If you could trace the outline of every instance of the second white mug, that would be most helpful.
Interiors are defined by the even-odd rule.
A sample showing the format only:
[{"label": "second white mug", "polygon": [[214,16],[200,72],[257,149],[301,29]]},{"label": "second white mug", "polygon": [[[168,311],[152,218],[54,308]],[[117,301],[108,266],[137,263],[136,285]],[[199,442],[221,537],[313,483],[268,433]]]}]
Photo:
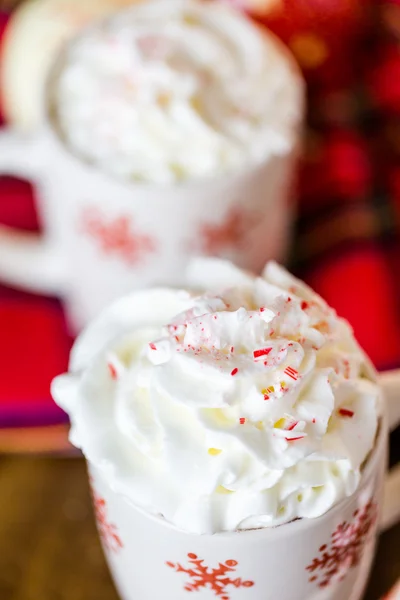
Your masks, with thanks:
[{"label": "second white mug", "polygon": [[[263,35],[240,14],[218,4],[187,3],[177,0],[173,3],[143,3],[101,25],[96,24],[71,44],[59,58],[50,78],[47,91],[48,114],[42,132],[30,140],[19,138],[9,131],[0,135],[0,173],[31,179],[37,186],[40,218],[44,228],[43,239],[0,227],[0,279],[15,285],[63,296],[74,329],[78,330],[111,301],[132,289],[154,284],[180,285],[187,261],[194,255],[215,255],[229,258],[241,266],[257,271],[271,258],[283,260],[288,245],[293,208],[291,204],[293,173],[303,112],[303,83],[295,62],[281,42],[268,34]],[[230,37],[241,40],[233,50],[232,62],[246,66],[250,47],[262,66],[263,91],[253,101],[268,100],[267,108],[261,102],[265,128],[257,132],[266,148],[262,160],[249,160],[229,170],[200,177],[190,175],[184,180],[165,185],[149,181],[141,183],[111,175],[73,152],[62,131],[58,102],[78,116],[83,106],[75,106],[75,95],[62,96],[57,86],[68,68],[82,70],[81,78],[95,76],[103,63],[101,57],[94,66],[80,55],[80,43],[97,37],[110,26],[110,44],[125,28],[137,28],[136,9],[148,13],[162,23],[163,10],[169,18],[184,22],[184,12],[192,6],[195,18],[207,24],[213,18],[235,26]],[[74,123],[75,136],[110,119],[114,118],[113,103],[103,120],[92,104],[97,98],[84,98],[93,120]],[[116,127],[115,136],[138,139],[130,129]],[[285,118],[278,123],[273,112],[283,105]],[[122,105],[128,112],[132,110],[131,100],[122,96]],[[218,82],[223,82],[225,75],[217,69],[212,73]],[[89,150],[94,149],[93,137],[90,131],[86,140]],[[107,39],[103,49],[107,56],[114,56]],[[182,137],[188,152],[196,141]],[[189,25],[186,31],[187,43],[190,47],[192,31]],[[153,83],[144,79],[140,86],[153,88]],[[168,126],[179,128],[180,116],[175,124],[173,118]],[[248,93],[252,93],[251,82],[243,83]],[[158,138],[145,130],[154,145]],[[197,62],[186,66],[191,77],[190,68],[197,69]],[[225,107],[222,88],[220,111]],[[115,69],[122,69],[117,55]],[[175,77],[185,77],[185,73],[178,70]],[[106,157],[113,152],[106,144]],[[75,80],[73,90],[82,88]],[[103,84],[108,72],[101,74]],[[156,62],[158,69],[167,64]],[[92,52],[99,55],[97,45]],[[74,55],[72,67],[68,60]],[[252,43],[259,38],[259,45]]]},{"label": "second white mug", "polygon": [[170,188],[121,182],[78,159],[65,148],[49,127],[38,140],[21,140],[11,133],[0,135],[0,172],[30,178],[37,186],[40,216],[45,232],[43,239],[0,226],[0,279],[40,292],[62,295],[74,328],[78,330],[112,300],[133,289],[155,284],[180,285],[185,267],[193,255],[211,254],[227,257],[241,266],[258,271],[268,258],[283,259],[289,240],[293,209],[289,202],[293,168],[293,154],[270,157],[263,164],[232,174],[201,182],[182,184]]}]

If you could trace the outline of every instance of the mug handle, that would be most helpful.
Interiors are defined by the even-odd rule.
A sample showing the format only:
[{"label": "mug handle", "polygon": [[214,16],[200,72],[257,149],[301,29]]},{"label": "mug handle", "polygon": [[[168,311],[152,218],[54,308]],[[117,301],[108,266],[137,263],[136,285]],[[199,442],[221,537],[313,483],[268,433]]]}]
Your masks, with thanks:
[{"label": "mug handle", "polygon": [[[400,519],[400,464],[390,470],[390,472],[386,477],[384,488],[384,498],[380,526],[382,532],[394,525]],[[380,374],[379,378],[379,382],[382,387],[387,407],[389,430],[392,431],[400,424],[400,370],[394,370]]]},{"label": "mug handle", "polygon": [[[65,287],[65,274],[59,252],[45,237],[25,232],[0,224],[0,280],[9,285],[26,288],[32,291],[52,295],[61,295]],[[44,140],[39,137],[31,138],[21,136],[11,131],[0,131],[0,175],[8,175],[30,180],[34,183],[40,184],[45,179],[44,168],[46,162]]]}]

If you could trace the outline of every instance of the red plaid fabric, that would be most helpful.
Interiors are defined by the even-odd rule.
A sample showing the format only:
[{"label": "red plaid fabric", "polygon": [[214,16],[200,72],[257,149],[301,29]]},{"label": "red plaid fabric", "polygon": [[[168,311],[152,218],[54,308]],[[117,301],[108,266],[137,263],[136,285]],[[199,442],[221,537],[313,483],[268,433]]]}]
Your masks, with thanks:
[{"label": "red plaid fabric", "polygon": [[259,16],[263,1],[257,2],[258,12],[252,15],[276,32],[290,47],[301,64],[308,83],[308,126],[299,183],[299,212],[296,237],[291,263],[292,269],[314,287],[342,315],[350,321],[360,342],[380,370],[399,366],[400,354],[399,336],[400,327],[398,263],[400,259],[399,243],[400,155],[400,2],[363,0],[283,0],[269,14]]}]

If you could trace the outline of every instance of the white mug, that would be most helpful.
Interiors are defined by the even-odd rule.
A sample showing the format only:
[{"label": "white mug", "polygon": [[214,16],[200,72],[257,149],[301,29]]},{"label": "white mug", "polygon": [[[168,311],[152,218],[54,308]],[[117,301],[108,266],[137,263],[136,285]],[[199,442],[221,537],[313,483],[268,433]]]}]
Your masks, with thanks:
[{"label": "white mug", "polygon": [[258,272],[269,258],[282,260],[287,249],[292,219],[292,208],[290,200],[294,158],[293,152],[269,158],[259,165],[208,180],[185,183],[168,188],[147,184],[142,185],[119,181],[76,157],[64,146],[49,123],[46,128],[36,139],[21,138],[10,132],[0,134],[0,173],[31,179],[37,186],[40,218],[44,227],[43,239],[0,226],[0,279],[13,285],[29,288],[35,291],[63,296],[74,329],[78,330],[114,299],[133,289],[153,284],[180,285],[185,268],[192,255],[210,254],[224,256],[242,266]]},{"label": "white mug", "polygon": [[[262,162],[225,174],[202,180],[192,180],[169,187],[120,181],[74,155],[63,142],[51,118],[47,116],[43,130],[34,137],[27,139],[9,131],[0,134],[0,173],[31,179],[37,186],[40,218],[44,227],[43,239],[0,226],[0,279],[11,284],[63,297],[74,329],[78,330],[114,299],[133,289],[155,284],[180,285],[186,266],[192,255],[211,254],[228,258],[241,266],[257,271],[271,258],[283,260],[288,245],[292,215],[291,193],[293,181],[293,170],[298,143],[296,130],[286,149],[274,155],[270,154]],[[299,106],[299,133],[302,110]]]},{"label": "white mug", "polygon": [[400,384],[400,371],[381,376],[382,386],[386,396],[388,408],[382,420],[376,444],[365,468],[359,488],[352,496],[344,500],[321,517],[314,519],[302,519],[274,528],[208,535],[195,535],[178,530],[161,519],[147,514],[113,491],[98,470],[89,465],[89,472],[98,527],[107,559],[122,600],[187,600],[194,591],[196,600],[276,600],[360,600],[366,584],[374,553],[376,535],[379,529],[390,526],[399,516],[400,478],[400,466],[385,479],[388,431],[400,421],[400,404],[398,395]]}]

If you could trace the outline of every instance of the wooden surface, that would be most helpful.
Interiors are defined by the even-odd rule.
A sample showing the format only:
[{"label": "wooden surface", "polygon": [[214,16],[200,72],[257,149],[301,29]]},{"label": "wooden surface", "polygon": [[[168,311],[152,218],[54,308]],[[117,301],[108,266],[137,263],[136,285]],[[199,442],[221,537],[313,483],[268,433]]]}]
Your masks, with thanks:
[{"label": "wooden surface", "polygon": [[[34,458],[0,456],[0,600],[118,600],[106,567],[98,539],[92,514],[84,461],[80,459]],[[365,600],[377,600],[400,577],[400,524],[381,536],[377,555],[367,595]],[[136,600],[158,600],[146,598]]]},{"label": "wooden surface", "polygon": [[23,2],[25,0],[0,0],[0,10],[9,11],[15,8]]},{"label": "wooden surface", "polygon": [[84,462],[80,459],[34,458],[2,457],[0,461],[0,600],[118,600],[104,561],[93,520]]}]

